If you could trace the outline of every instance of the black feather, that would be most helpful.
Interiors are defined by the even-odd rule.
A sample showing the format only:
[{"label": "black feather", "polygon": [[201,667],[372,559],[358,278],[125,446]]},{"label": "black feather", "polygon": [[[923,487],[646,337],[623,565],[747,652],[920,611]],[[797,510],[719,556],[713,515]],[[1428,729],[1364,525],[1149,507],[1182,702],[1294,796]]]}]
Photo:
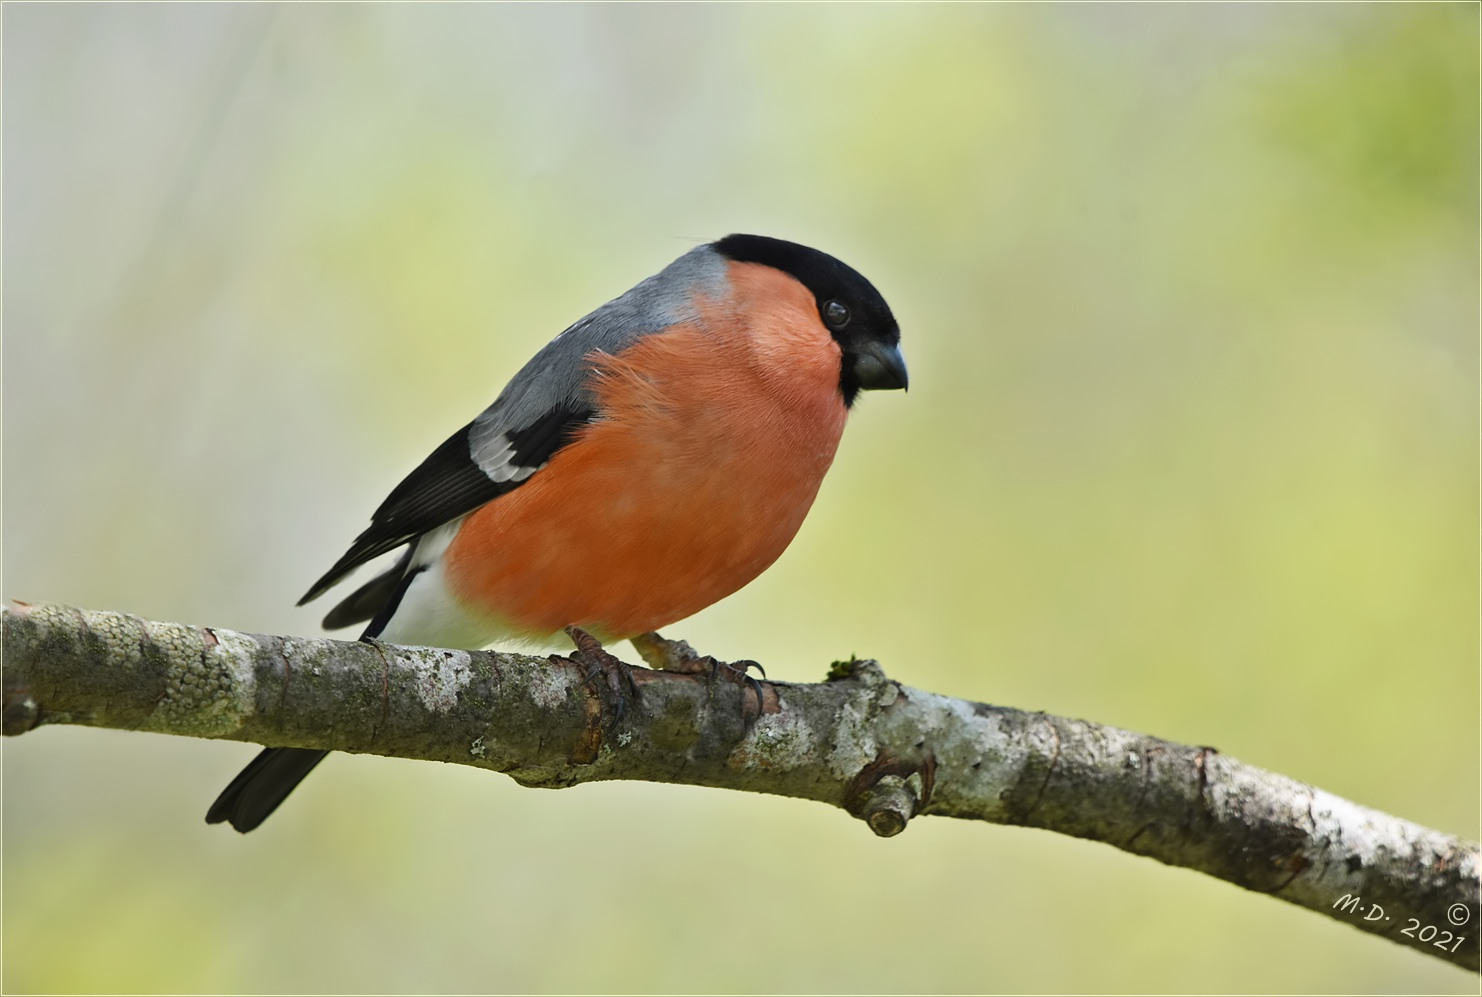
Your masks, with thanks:
[{"label": "black feather", "polygon": [[465,426],[443,443],[394,489],[372,516],[372,523],[355,541],[349,550],[297,603],[302,605],[318,597],[356,567],[486,503],[509,489],[514,484],[495,482],[473,461],[470,450],[469,427]]},{"label": "black feather", "polygon": [[403,577],[412,552],[409,547],[401,558],[388,570],[368,581],[339,603],[323,618],[322,625],[325,630],[337,630],[359,623],[371,620],[391,599],[403,582]]},{"label": "black feather", "polygon": [[525,467],[539,467],[545,464],[556,452],[570,443],[580,429],[592,420],[594,414],[590,408],[566,406],[551,409],[527,427],[506,433],[512,449],[511,465]]},{"label": "black feather", "polygon": [[[470,447],[470,423],[451,436],[400,483],[373,514],[371,525],[357,538],[349,550],[298,602],[299,606],[316,599],[355,568],[481,506],[529,480],[528,476],[499,481],[493,480],[474,462]],[[544,465],[556,451],[571,441],[578,429],[593,418],[590,407],[559,406],[544,414],[528,426],[505,434],[513,449],[512,468],[537,468]],[[389,579],[378,579],[345,600],[343,616],[338,607],[328,616],[343,626],[374,614],[361,615],[368,600],[370,585],[384,585],[388,595],[396,583]]]},{"label": "black feather", "polygon": [[375,612],[361,636],[362,640],[373,639],[379,636],[395,613],[414,578],[426,569],[426,565],[420,565],[404,572],[397,580],[396,585],[391,589]]},{"label": "black feather", "polygon": [[268,748],[258,754],[232,781],[221,793],[208,811],[205,822],[212,824],[228,821],[239,832],[245,833],[260,825],[327,754],[326,750],[293,748]]}]

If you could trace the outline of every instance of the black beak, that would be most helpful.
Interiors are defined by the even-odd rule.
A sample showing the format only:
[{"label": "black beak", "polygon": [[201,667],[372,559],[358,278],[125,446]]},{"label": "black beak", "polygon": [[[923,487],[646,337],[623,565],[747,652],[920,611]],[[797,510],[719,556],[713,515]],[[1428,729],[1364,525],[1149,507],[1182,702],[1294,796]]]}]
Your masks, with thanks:
[{"label": "black beak", "polygon": [[859,344],[849,358],[853,379],[861,390],[875,390],[908,389],[908,375],[906,366],[898,344],[885,344],[874,341]]}]

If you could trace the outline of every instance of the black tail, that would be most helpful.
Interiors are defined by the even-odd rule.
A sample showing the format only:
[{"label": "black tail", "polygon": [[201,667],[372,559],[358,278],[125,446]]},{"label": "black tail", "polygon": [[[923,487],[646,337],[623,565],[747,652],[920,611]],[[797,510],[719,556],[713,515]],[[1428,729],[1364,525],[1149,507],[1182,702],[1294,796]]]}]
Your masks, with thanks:
[{"label": "black tail", "polygon": [[245,833],[255,828],[265,820],[329,752],[324,750],[295,748],[267,748],[257,755],[227,786],[208,810],[205,822],[212,824],[228,821],[237,831]]},{"label": "black tail", "polygon": [[[205,816],[208,824],[228,822],[239,832],[245,833],[257,827],[270,815],[329,752],[325,750],[296,748],[267,748],[258,754],[219,795]],[[423,568],[407,569],[417,545],[416,541],[391,569],[362,586],[330,612],[323,622],[327,629],[334,629],[367,619],[371,622],[359,639],[369,641],[379,635],[391,618],[411,581]],[[320,594],[318,585],[299,605]]]}]

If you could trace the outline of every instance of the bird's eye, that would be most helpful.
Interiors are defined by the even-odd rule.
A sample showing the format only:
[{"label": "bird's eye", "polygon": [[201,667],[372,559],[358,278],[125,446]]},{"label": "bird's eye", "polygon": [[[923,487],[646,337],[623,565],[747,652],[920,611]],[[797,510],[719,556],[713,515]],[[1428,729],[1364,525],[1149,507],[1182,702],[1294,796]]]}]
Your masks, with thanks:
[{"label": "bird's eye", "polygon": [[834,330],[842,329],[849,323],[851,316],[849,308],[838,300],[830,300],[822,306],[821,313],[827,325]]}]

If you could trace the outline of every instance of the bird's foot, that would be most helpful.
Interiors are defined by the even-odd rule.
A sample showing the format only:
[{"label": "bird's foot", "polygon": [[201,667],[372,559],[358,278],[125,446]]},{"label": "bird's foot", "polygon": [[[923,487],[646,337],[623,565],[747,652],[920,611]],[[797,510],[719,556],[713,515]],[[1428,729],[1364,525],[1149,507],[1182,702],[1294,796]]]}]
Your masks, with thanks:
[{"label": "bird's foot", "polygon": [[749,674],[753,668],[765,679],[765,670],[759,663],[751,660],[724,662],[708,655],[701,655],[685,640],[667,640],[654,631],[630,638],[630,642],[649,666],[656,669],[684,674],[706,675],[709,679],[723,678],[738,684],[744,681],[749,684],[756,697],[758,715],[764,711],[764,696],[760,682]]},{"label": "bird's foot", "polygon": [[585,680],[592,683],[600,674],[604,677],[613,704],[614,726],[622,721],[630,704],[638,698],[638,689],[633,677],[632,668],[605,650],[599,641],[590,634],[575,626],[568,626],[564,630],[577,646],[570,659],[588,668]]}]

